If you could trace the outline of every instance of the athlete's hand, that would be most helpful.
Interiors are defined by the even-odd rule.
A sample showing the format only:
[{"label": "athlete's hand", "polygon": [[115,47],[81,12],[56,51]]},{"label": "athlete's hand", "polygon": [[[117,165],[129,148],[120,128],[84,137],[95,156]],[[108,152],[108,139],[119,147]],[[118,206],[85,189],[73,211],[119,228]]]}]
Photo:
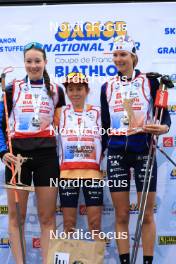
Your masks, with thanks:
[{"label": "athlete's hand", "polygon": [[9,168],[11,169],[11,164],[14,164],[14,166],[17,162],[17,157],[10,153],[5,153],[3,156],[2,160],[5,165]]},{"label": "athlete's hand", "polygon": [[157,135],[161,135],[167,133],[169,131],[169,127],[167,125],[153,124],[147,124],[149,125],[145,125],[143,128],[143,131],[146,133],[151,133]]}]

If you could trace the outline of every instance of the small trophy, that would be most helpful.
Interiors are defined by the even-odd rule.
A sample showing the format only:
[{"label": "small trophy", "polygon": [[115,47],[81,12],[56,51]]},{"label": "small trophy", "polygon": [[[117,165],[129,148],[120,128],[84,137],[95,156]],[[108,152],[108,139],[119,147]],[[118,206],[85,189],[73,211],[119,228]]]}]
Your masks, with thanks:
[{"label": "small trophy", "polygon": [[13,184],[15,176],[17,175],[15,174],[18,174],[18,178],[16,184],[19,185],[23,185],[23,183],[21,181],[21,167],[24,162],[27,161],[28,158],[27,157],[23,157],[19,154],[17,154],[17,162],[15,166],[15,170],[10,182],[12,184]]},{"label": "small trophy", "polygon": [[[28,159],[32,159],[33,158],[23,157],[20,155],[22,154],[17,154],[17,161],[15,165],[15,169],[11,179],[9,183],[5,185],[6,188],[17,189],[29,191],[34,191],[34,188],[31,186],[26,185],[21,182],[21,167],[23,163],[24,161],[25,163]],[[15,181],[15,177],[17,174],[17,181]]]},{"label": "small trophy", "polygon": [[126,113],[124,113],[123,122],[124,125],[129,125],[129,128],[133,127],[132,126],[131,121],[132,123],[132,118],[134,118],[134,113],[132,108],[133,100],[134,99],[124,99],[123,102],[123,104],[122,104]]}]

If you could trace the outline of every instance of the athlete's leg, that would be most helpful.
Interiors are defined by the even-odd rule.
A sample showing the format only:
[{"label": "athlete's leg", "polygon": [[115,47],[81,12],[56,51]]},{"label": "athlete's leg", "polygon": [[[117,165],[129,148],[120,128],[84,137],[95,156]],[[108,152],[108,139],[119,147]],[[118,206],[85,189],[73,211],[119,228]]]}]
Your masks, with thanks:
[{"label": "athlete's leg", "polygon": [[37,202],[38,215],[40,224],[41,231],[41,235],[40,239],[42,254],[43,260],[43,264],[47,264],[47,258],[49,242],[50,234],[51,231],[55,232],[56,230],[56,204],[58,192],[58,188],[54,187],[35,187]]},{"label": "athlete's leg", "polygon": [[[14,190],[7,190],[8,206],[8,215],[9,219],[8,220],[8,224],[9,236],[12,253],[15,259],[15,264],[19,264],[23,263],[22,253],[20,241],[19,225],[18,220],[16,207],[15,198],[15,194]],[[22,190],[17,190],[19,200],[20,214],[20,223],[22,228],[23,236],[23,240],[24,246],[25,248],[24,228],[27,206],[28,196],[29,192]]]},{"label": "athlete's leg", "polygon": [[[92,182],[92,186],[87,186],[87,180],[84,180],[84,182],[83,191],[86,205],[88,220],[89,231],[92,232],[92,238],[95,239],[99,240],[100,239],[99,235],[98,235],[101,230],[101,220],[103,201],[103,188],[99,186],[99,180],[93,181]],[[89,179],[89,184],[91,180],[92,179]],[[96,186],[93,186],[93,184],[95,185],[96,183]]]},{"label": "athlete's leg", "polygon": [[[78,201],[79,195],[79,186],[78,187],[74,187],[73,185],[74,183],[74,179],[72,180],[62,179],[62,183],[63,181],[65,182],[65,186],[59,186],[59,192],[61,204],[61,206],[63,213],[64,231],[67,234],[73,232],[76,226],[77,210]],[[79,180],[75,179],[75,181],[79,184]]]}]

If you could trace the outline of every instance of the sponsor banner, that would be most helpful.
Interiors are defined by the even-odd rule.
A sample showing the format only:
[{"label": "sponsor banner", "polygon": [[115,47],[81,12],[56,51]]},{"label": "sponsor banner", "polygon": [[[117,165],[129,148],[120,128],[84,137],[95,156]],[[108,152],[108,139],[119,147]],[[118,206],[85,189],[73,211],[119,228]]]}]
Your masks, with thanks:
[{"label": "sponsor banner", "polygon": [[0,238],[0,248],[9,248],[10,246],[10,242],[8,238]]},{"label": "sponsor banner", "polygon": [[0,205],[0,215],[7,215],[8,213],[8,206],[6,205]]},{"label": "sponsor banner", "polygon": [[158,236],[158,244],[161,245],[176,245],[176,236]]}]

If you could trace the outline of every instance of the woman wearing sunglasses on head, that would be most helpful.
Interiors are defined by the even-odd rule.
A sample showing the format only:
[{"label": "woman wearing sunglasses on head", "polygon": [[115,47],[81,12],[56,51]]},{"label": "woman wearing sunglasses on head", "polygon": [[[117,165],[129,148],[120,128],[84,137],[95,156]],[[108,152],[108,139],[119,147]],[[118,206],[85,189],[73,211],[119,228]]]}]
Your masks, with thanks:
[{"label": "woman wearing sunglasses on head", "polygon": [[[5,143],[5,131],[4,127],[6,127],[4,115],[2,114],[0,129],[1,138],[0,145],[0,154],[3,162],[7,165],[5,169],[5,179],[7,184],[11,181],[12,175],[9,165],[13,163],[14,166],[21,165],[21,174],[16,179],[16,184],[21,183],[25,186],[30,186],[33,179],[37,201],[37,206],[38,214],[41,230],[41,244],[43,263],[46,264],[47,253],[48,249],[49,235],[50,230],[55,230],[56,226],[55,219],[56,203],[58,188],[54,187],[50,188],[50,178],[55,179],[59,178],[58,159],[56,152],[56,141],[53,126],[53,122],[54,112],[56,108],[65,105],[65,100],[63,90],[55,84],[50,82],[49,76],[46,70],[47,61],[45,52],[40,43],[32,42],[24,47],[24,64],[27,75],[23,80],[15,81],[6,88],[7,102],[9,118],[10,132],[12,142],[13,154],[10,154],[8,148]],[[8,203],[9,225],[9,233],[12,251],[17,264],[23,263],[21,254],[19,248],[19,234],[15,204],[14,194],[14,190],[7,189]],[[23,190],[17,190],[20,204],[22,228],[24,234],[24,226],[26,214],[28,197],[29,193]],[[20,154],[23,157],[27,158],[23,164],[19,164],[16,156]]]},{"label": "woman wearing sunglasses on head", "polygon": [[63,210],[64,226],[65,233],[72,232],[76,225],[77,208],[80,189],[82,187],[83,192],[87,209],[89,231],[96,230],[94,239],[98,239],[98,234],[101,228],[101,215],[103,200],[103,190],[101,186],[99,186],[99,180],[102,179],[102,174],[100,170],[101,148],[101,137],[99,132],[101,121],[100,108],[95,106],[86,104],[86,98],[89,92],[88,80],[84,74],[72,72],[67,76],[64,84],[70,103],[56,111],[55,120],[55,125],[59,127],[60,141],[61,144],[60,149],[60,173],[61,180],[59,188],[61,206]]},{"label": "woman wearing sunglasses on head", "polygon": [[[157,79],[148,79],[144,73],[134,69],[136,67],[138,60],[134,43],[128,35],[114,43],[113,60],[118,69],[118,75],[102,86],[101,97],[102,120],[103,126],[108,132],[104,139],[107,143],[108,147],[108,155],[107,170],[108,178],[114,182],[114,186],[110,188],[112,200],[115,208],[116,224],[116,232],[128,232],[130,200],[129,201],[130,181],[130,169],[134,168],[138,202],[139,206],[142,191],[149,149],[151,134],[161,135],[168,132],[171,123],[168,111],[164,110],[163,116],[161,124],[153,124],[154,104],[157,89],[159,88],[159,83]],[[143,264],[151,264],[153,260],[154,245],[155,239],[155,226],[153,213],[155,204],[157,177],[157,165],[155,160],[152,176],[149,188],[149,192],[142,229]],[[128,239],[117,239],[117,244],[121,263],[130,264],[130,256],[129,252],[130,248],[128,235]],[[117,181],[123,184],[116,184]]]}]

